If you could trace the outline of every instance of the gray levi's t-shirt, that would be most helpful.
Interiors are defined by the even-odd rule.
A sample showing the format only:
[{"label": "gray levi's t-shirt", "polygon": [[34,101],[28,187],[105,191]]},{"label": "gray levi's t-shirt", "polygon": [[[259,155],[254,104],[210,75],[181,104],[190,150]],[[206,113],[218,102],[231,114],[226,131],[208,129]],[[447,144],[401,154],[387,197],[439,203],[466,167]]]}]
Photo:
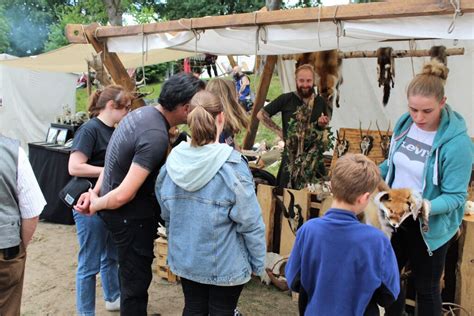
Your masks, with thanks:
[{"label": "gray levi's t-shirt", "polygon": [[416,124],[412,124],[406,138],[400,146],[394,156],[395,173],[395,177],[391,188],[410,188],[421,193],[423,188],[423,176],[424,166],[431,150],[436,131],[425,131],[417,127]]},{"label": "gray levi's t-shirt", "polygon": [[117,210],[109,211],[104,211],[110,214],[119,214],[122,216],[132,218],[144,218],[153,216],[154,213],[159,213],[159,206],[154,195],[154,183],[161,167],[165,163],[169,142],[168,134],[169,124],[161,113],[153,106],[146,106],[135,110],[128,114],[120,123],[113,134],[106,152],[103,183],[101,189],[101,196],[102,196],[119,186],[127,174],[133,162],[150,172],[148,177],[139,189],[134,199]]}]

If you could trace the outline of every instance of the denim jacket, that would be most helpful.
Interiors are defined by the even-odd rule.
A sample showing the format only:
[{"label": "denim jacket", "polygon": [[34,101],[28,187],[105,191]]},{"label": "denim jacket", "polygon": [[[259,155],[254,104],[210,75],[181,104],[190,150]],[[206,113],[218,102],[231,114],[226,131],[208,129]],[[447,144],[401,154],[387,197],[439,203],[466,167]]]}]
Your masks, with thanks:
[{"label": "denim jacket", "polygon": [[[168,238],[168,264],[172,272],[179,276],[199,283],[226,286],[244,284],[249,280],[252,272],[259,276],[263,271],[266,250],[263,219],[254,189],[253,178],[246,163],[237,151],[231,150],[223,159],[221,154],[217,156],[203,155],[196,159],[190,154],[194,149],[185,144],[174,149],[168,158],[167,165],[163,166],[157,179],[155,191],[161,207],[161,215],[166,223]],[[200,171],[205,167],[217,169],[209,181],[198,189],[194,186],[192,190],[186,189],[176,184],[173,180],[193,173],[194,160],[201,160],[201,165],[194,168]],[[187,146],[187,154],[180,154],[186,163],[182,168],[174,168],[175,172],[184,168],[184,174],[170,176],[170,164],[175,162],[182,146]],[[216,163],[220,158],[221,162],[220,168],[216,168]],[[222,144],[215,144],[215,146],[229,146]],[[201,159],[210,159],[203,163]]]}]

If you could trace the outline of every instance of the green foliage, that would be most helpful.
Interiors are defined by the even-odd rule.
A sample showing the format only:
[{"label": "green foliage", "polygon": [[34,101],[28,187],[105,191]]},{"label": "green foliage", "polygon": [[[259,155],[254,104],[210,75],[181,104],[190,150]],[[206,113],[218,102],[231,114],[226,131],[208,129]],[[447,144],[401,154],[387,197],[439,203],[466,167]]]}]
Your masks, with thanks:
[{"label": "green foliage", "polygon": [[8,25],[9,29],[8,36],[9,45],[7,52],[10,54],[22,57],[23,56],[38,54],[43,51],[43,46],[48,34],[49,29],[49,25],[53,22],[54,18],[48,6],[49,2],[45,0],[3,0],[2,3],[4,9],[3,14],[4,19]]},{"label": "green foliage", "polygon": [[334,137],[329,127],[323,130],[318,129],[317,122],[310,122],[311,115],[313,108],[311,104],[300,106],[295,114],[295,119],[290,120],[288,130],[288,134],[283,155],[287,157],[288,162],[287,166],[290,176],[291,189],[302,189],[309,184],[315,184],[320,182],[325,177],[324,156],[324,152],[333,149]]},{"label": "green foliage", "polygon": [[158,19],[158,15],[155,10],[153,6],[149,6],[131,5],[129,14],[130,13],[134,19],[138,24],[152,23],[157,21]]},{"label": "green foliage", "polygon": [[[170,67],[170,65],[175,63],[177,62],[165,62],[167,63],[163,63],[154,65],[145,66],[144,68],[145,72],[146,84],[156,83],[164,81],[166,77],[167,71]],[[142,80],[143,76],[143,71],[142,67],[138,67],[140,68],[136,68],[136,81],[139,82]]]},{"label": "green foliage", "polygon": [[9,35],[10,30],[9,26],[4,14],[4,10],[3,6],[0,6],[0,53],[8,52],[7,51],[10,45],[9,42],[8,33]]},{"label": "green foliage", "polygon": [[69,42],[66,38],[64,32],[66,24],[89,24],[93,22],[98,22],[104,24],[107,22],[107,15],[105,11],[105,8],[101,2],[88,0],[80,0],[76,6],[64,5],[60,5],[55,8],[55,15],[58,21],[50,27],[50,32],[47,40],[45,44],[45,51],[49,51],[69,44]]},{"label": "green foliage", "polygon": [[250,12],[256,11],[265,6],[265,0],[239,0],[241,1],[229,0],[211,1],[203,0],[169,0],[161,2],[157,4],[155,9],[161,19],[170,20],[176,20],[182,18],[202,17],[206,16],[221,15]]}]

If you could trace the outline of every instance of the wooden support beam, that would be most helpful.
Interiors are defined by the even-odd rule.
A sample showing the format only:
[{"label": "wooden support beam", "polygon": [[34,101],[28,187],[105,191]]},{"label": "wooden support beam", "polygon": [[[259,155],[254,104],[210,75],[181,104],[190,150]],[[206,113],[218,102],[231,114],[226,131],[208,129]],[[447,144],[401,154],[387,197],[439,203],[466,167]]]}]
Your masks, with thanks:
[{"label": "wooden support beam", "polygon": [[242,145],[243,149],[251,149],[254,143],[259,124],[259,121],[257,117],[257,114],[263,106],[266,98],[272,77],[275,65],[277,60],[277,56],[271,55],[267,56],[265,64],[258,86],[254,104],[252,111],[250,124]]},{"label": "wooden support beam", "polygon": [[[417,57],[426,57],[430,56],[429,50],[395,50],[391,53],[394,58]],[[341,52],[339,56],[345,59],[350,58],[373,58],[377,57],[377,51],[353,51],[351,52]],[[464,55],[464,48],[447,48],[446,51],[447,56],[460,55]]]},{"label": "wooden support beam", "polygon": [[234,68],[236,65],[237,67],[237,64],[233,56],[231,55],[227,55],[228,59],[229,62],[231,67]]},{"label": "wooden support beam", "polygon": [[[402,17],[442,15],[449,15],[455,13],[449,0],[403,0],[405,1],[379,2],[332,6],[326,6],[319,8],[305,8],[289,10],[263,11],[248,13],[187,19],[121,27],[115,26],[105,26],[97,28],[95,35],[97,39],[144,34],[185,31],[193,29],[214,29],[219,28],[282,24],[318,22],[318,15],[321,22],[337,20],[346,21],[365,19],[378,19]],[[65,35],[71,43],[87,43],[84,33],[85,26],[78,24],[67,24]],[[464,13],[474,12],[474,0],[462,0],[460,10]]]},{"label": "wooden support beam", "polygon": [[[127,91],[132,92],[136,90],[135,84],[131,79],[117,54],[115,53],[108,52],[107,46],[103,40],[100,42],[94,35],[100,24],[94,23],[85,28],[84,29],[84,33],[87,38],[88,42],[92,45],[97,54],[101,54],[102,61],[112,78],[115,83],[124,87]],[[134,99],[132,106],[133,109],[144,105],[143,99]]]}]

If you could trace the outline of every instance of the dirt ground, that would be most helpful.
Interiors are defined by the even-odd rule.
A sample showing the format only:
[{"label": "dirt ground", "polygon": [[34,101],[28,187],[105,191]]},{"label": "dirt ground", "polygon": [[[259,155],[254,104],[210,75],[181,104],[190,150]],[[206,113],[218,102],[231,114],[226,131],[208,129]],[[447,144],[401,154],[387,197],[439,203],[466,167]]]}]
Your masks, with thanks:
[{"label": "dirt ground", "polygon": [[[22,315],[75,315],[75,275],[77,264],[77,255],[78,247],[75,226],[71,226],[40,222],[32,242],[28,248],[22,305]],[[290,294],[281,292],[272,286],[268,287],[260,284],[258,280],[253,280],[246,285],[240,298],[238,306],[243,315],[297,315],[297,302],[292,302]],[[148,314],[160,313],[162,315],[181,315],[184,302],[183,295],[179,284],[170,284],[155,275],[149,290]],[[100,283],[100,277],[98,277],[96,297],[96,315],[119,315],[105,310]]]}]

